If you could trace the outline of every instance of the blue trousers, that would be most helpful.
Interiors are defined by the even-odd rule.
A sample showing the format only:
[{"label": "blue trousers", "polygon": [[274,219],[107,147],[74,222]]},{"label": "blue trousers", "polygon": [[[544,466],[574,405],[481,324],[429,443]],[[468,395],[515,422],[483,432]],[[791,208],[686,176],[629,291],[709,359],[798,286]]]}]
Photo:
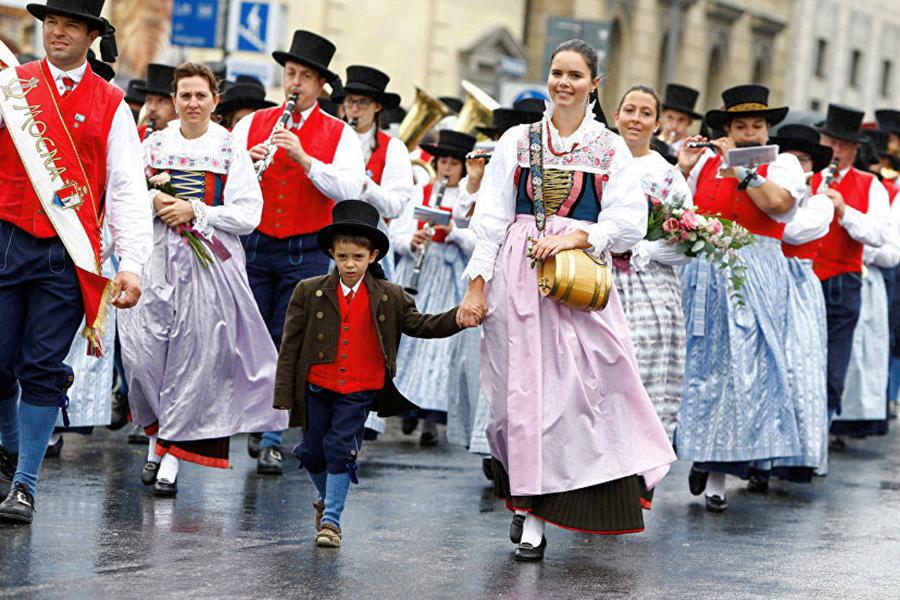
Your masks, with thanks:
[{"label": "blue trousers", "polygon": [[[327,274],[331,260],[318,248],[315,233],[282,239],[274,238],[257,231],[241,238],[246,254],[248,279],[258,307],[276,347],[280,348],[287,308],[295,287],[302,279]],[[283,432],[265,432],[260,444],[261,448],[280,446]]]},{"label": "blue trousers", "polygon": [[852,349],[853,334],[859,317],[861,305],[861,275],[857,273],[849,273],[829,278],[821,282],[825,300],[826,310],[828,341],[827,365],[828,369],[827,382],[828,408],[840,414],[841,401]]},{"label": "blue trousers", "polygon": [[304,430],[302,443],[295,454],[300,460],[302,467],[314,475],[327,471],[329,475],[347,473],[353,450],[358,454],[361,447],[364,427],[367,416],[375,397],[375,391],[368,391],[349,394],[344,394],[308,384],[306,391],[307,417],[307,426]]}]

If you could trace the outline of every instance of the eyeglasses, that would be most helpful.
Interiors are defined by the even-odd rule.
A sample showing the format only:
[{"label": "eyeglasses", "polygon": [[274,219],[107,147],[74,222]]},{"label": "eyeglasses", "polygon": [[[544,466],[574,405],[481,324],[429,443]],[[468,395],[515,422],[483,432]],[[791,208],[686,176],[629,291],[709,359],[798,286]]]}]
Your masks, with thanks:
[{"label": "eyeglasses", "polygon": [[351,98],[349,97],[345,98],[344,103],[345,106],[350,107],[357,106],[362,108],[366,108],[370,106],[374,103],[374,99],[367,97],[362,96]]}]

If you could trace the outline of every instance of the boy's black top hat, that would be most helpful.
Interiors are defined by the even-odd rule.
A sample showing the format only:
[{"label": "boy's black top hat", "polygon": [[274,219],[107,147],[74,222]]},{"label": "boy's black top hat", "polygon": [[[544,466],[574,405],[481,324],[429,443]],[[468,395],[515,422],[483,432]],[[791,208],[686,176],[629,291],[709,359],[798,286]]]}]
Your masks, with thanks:
[{"label": "boy's black top hat", "polygon": [[826,120],[822,126],[818,128],[819,132],[830,137],[854,143],[865,143],[869,139],[862,133],[861,128],[864,117],[864,112],[848,106],[834,103],[828,105]]},{"label": "boy's black top hat", "polygon": [[136,90],[145,94],[152,94],[164,96],[170,96],[172,93],[172,89],[175,67],[168,65],[150,63],[147,68],[147,77],[144,84],[136,88]]},{"label": "boy's black top hat", "polygon": [[145,94],[138,89],[146,85],[145,80],[137,79],[133,79],[128,84],[124,100],[128,103],[145,104]]},{"label": "boy's black top hat", "polygon": [[371,67],[359,65],[348,66],[346,72],[346,81],[343,85],[345,94],[352,94],[370,97],[381,104],[386,111],[400,106],[401,97],[397,94],[385,91],[390,80],[388,75],[377,69]]},{"label": "boy's black top hat", "polygon": [[378,210],[366,202],[359,200],[348,200],[335,204],[332,211],[332,223],[322,228],[317,235],[317,242],[321,250],[331,257],[334,236],[341,235],[364,236],[372,241],[379,253],[377,260],[381,260],[388,253],[390,246],[388,236],[377,227],[382,217]]},{"label": "boy's black top hat", "polygon": [[304,30],[298,30],[294,32],[291,46],[288,52],[276,51],[272,54],[275,61],[283,67],[289,60],[317,70],[330,84],[338,75],[328,69],[337,48],[327,39],[312,32]]},{"label": "boy's black top hat", "polygon": [[94,72],[106,81],[109,82],[115,77],[115,71],[110,65],[97,59],[95,54],[92,49],[88,49],[87,60]]},{"label": "boy's black top hat", "polygon": [[689,115],[694,119],[701,119],[704,117],[695,111],[696,102],[699,96],[699,92],[692,88],[683,85],[671,83],[667,85],[665,91],[665,98],[662,104],[663,110],[672,110],[684,113]]},{"label": "boy's black top hat", "polygon": [[476,141],[475,137],[465,133],[445,129],[438,132],[438,140],[437,144],[422,144],[421,147],[427,153],[435,157],[450,156],[461,160],[465,160],[465,156],[474,149]]},{"label": "boy's black top hat", "polygon": [[715,109],[706,113],[705,120],[712,129],[722,129],[735,118],[762,117],[772,126],[782,121],[788,115],[789,107],[782,107],[772,108],[768,106],[769,89],[764,86],[753,84],[736,86],[722,91],[722,98],[724,102],[724,110]]},{"label": "boy's black top hat", "polygon": [[266,100],[266,91],[264,85],[253,77],[239,76],[237,81],[229,85],[222,95],[222,99],[216,110],[217,114],[225,115],[241,109],[247,109],[258,110],[275,106],[276,103]]},{"label": "boy's black top hat", "polygon": [[453,112],[457,114],[460,112],[463,106],[463,101],[455,97],[447,96],[442,96],[437,98],[444,104]]},{"label": "boy's black top hat", "polygon": [[46,4],[31,3],[26,5],[27,11],[42,22],[47,14],[54,14],[79,20],[85,22],[91,30],[97,30],[102,34],[107,33],[108,23],[101,15],[105,0],[47,0]]},{"label": "boy's black top hat", "polygon": [[832,149],[819,143],[819,134],[814,128],[800,124],[788,124],[779,128],[776,135],[770,137],[769,144],[778,144],[780,152],[791,151],[798,151],[809,155],[812,159],[814,172],[818,172],[826,168],[831,161],[833,153]]},{"label": "boy's black top hat", "polygon": [[891,109],[881,109],[875,111],[876,120],[878,124],[879,129],[888,133],[900,135],[900,111]]}]

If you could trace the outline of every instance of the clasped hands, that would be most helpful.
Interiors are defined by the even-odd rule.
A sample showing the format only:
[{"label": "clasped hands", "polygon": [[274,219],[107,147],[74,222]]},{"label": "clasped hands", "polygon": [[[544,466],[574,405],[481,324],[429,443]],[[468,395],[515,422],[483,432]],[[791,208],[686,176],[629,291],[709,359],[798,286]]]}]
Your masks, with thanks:
[{"label": "clasped hands", "polygon": [[153,200],[157,215],[167,226],[174,229],[178,226],[191,223],[196,217],[195,211],[191,202],[176,198],[168,194],[160,192]]}]

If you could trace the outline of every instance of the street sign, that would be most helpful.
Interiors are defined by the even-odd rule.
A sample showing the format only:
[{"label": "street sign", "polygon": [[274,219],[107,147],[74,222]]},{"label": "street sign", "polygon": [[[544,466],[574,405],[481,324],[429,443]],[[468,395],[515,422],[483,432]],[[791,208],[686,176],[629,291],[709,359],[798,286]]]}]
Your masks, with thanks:
[{"label": "street sign", "polygon": [[544,66],[543,74],[548,74],[550,67],[550,59],[553,52],[558,45],[565,41],[573,39],[583,39],[597,50],[599,57],[599,67],[601,73],[605,72],[611,41],[612,23],[608,21],[599,21],[575,19],[560,17],[548,17],[546,33]]},{"label": "street sign", "polygon": [[236,79],[238,75],[248,75],[256,77],[267,88],[272,87],[276,83],[273,76],[273,71],[272,67],[274,63],[270,60],[245,59],[229,56],[226,61],[227,67],[228,79],[232,80]]},{"label": "street sign", "polygon": [[270,7],[268,1],[242,1],[240,4],[237,45],[237,50],[242,51],[264,53],[267,49],[267,42],[269,22],[269,13]]},{"label": "street sign", "polygon": [[205,48],[219,48],[219,0],[174,0],[172,9],[171,45],[176,46],[181,46]]}]

